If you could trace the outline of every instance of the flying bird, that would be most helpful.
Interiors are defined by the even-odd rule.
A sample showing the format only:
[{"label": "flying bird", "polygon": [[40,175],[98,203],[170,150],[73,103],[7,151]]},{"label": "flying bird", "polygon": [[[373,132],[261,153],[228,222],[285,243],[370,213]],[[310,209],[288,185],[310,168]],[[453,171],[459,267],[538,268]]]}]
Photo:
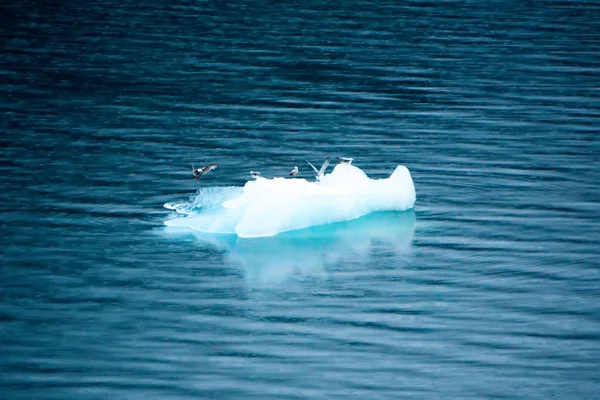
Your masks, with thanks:
[{"label": "flying bird", "polygon": [[256,179],[260,177],[261,177],[261,173],[258,171],[250,171],[250,176],[255,179]]},{"label": "flying bird", "polygon": [[330,158],[328,156],[323,163],[320,169],[318,171],[317,169],[313,164],[308,161],[307,162],[313,169],[317,175],[316,176],[318,182],[324,175],[324,173],[328,166],[330,162]]},{"label": "flying bird", "polygon": [[291,171],[289,174],[291,176],[296,176],[300,173],[299,172],[298,166],[295,166]]},{"label": "flying bird", "polygon": [[193,177],[194,179],[198,179],[202,176],[215,169],[218,167],[218,163],[212,163],[200,168],[196,169],[192,163]]}]

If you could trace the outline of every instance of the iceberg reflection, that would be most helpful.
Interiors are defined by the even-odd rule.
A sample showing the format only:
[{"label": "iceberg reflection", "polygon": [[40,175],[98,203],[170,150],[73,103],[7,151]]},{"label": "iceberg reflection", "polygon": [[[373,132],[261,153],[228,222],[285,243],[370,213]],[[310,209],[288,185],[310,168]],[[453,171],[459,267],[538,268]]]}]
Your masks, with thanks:
[{"label": "iceberg reflection", "polygon": [[193,232],[197,238],[212,245],[225,252],[226,257],[232,262],[240,264],[245,268],[248,280],[255,284],[275,283],[285,280],[295,275],[308,276],[322,276],[327,274],[327,266],[355,260],[364,260],[369,257],[371,251],[393,252],[395,256],[406,256],[410,251],[416,220],[415,213],[411,210],[400,212],[376,212],[353,220],[286,232],[271,237],[255,238],[241,238],[234,235],[219,235]]}]

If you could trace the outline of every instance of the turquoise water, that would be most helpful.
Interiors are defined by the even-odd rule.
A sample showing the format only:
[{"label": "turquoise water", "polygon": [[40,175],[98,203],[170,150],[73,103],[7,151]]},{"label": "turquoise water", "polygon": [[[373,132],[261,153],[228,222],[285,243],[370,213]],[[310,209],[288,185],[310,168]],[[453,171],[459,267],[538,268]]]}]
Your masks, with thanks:
[{"label": "turquoise water", "polygon": [[[597,135],[600,112],[600,7],[597,2],[287,2],[107,2],[100,4],[21,2],[2,6],[0,181],[0,397],[9,399],[200,398],[461,398],[592,399],[600,392],[600,271],[598,239],[600,232],[600,143]],[[414,211],[375,214],[353,221],[251,240],[168,230],[163,223],[174,215],[162,204],[188,201],[200,187],[214,192],[246,183],[250,169],[270,176],[287,173],[295,164],[311,179],[305,158],[316,164],[326,156],[350,156],[371,178],[387,177],[399,163],[410,168],[418,198]],[[199,182],[191,179],[190,165],[216,161],[221,165]]]}]

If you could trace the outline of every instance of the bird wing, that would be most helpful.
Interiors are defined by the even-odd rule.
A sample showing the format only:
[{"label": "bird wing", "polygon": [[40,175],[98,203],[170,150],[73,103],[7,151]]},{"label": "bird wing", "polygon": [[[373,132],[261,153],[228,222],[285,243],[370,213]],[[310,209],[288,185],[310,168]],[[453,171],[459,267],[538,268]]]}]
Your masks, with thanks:
[{"label": "bird wing", "polygon": [[[330,162],[330,157],[326,158],[319,171],[318,170],[318,174],[319,176],[323,176],[323,175]],[[315,170],[316,172],[316,169]]]},{"label": "bird wing", "polygon": [[217,164],[208,164],[200,168],[202,173],[204,174],[214,169],[215,169]]},{"label": "bird wing", "polygon": [[317,170],[317,169],[313,164],[308,161],[306,161],[313,169],[315,172],[315,173],[319,174],[319,170]]}]

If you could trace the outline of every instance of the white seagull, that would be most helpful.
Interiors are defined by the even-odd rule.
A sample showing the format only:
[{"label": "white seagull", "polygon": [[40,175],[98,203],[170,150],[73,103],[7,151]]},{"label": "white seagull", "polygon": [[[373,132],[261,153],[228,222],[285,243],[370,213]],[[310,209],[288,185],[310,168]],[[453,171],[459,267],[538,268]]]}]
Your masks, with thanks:
[{"label": "white seagull", "polygon": [[324,173],[328,166],[330,162],[330,158],[328,157],[327,157],[321,167],[320,170],[317,170],[317,169],[313,164],[308,161],[307,162],[313,169],[317,175],[316,174],[317,181],[321,181],[320,180],[324,175]]},{"label": "white seagull", "polygon": [[350,165],[354,159],[349,157],[337,157],[335,158],[341,162],[339,163]]}]

